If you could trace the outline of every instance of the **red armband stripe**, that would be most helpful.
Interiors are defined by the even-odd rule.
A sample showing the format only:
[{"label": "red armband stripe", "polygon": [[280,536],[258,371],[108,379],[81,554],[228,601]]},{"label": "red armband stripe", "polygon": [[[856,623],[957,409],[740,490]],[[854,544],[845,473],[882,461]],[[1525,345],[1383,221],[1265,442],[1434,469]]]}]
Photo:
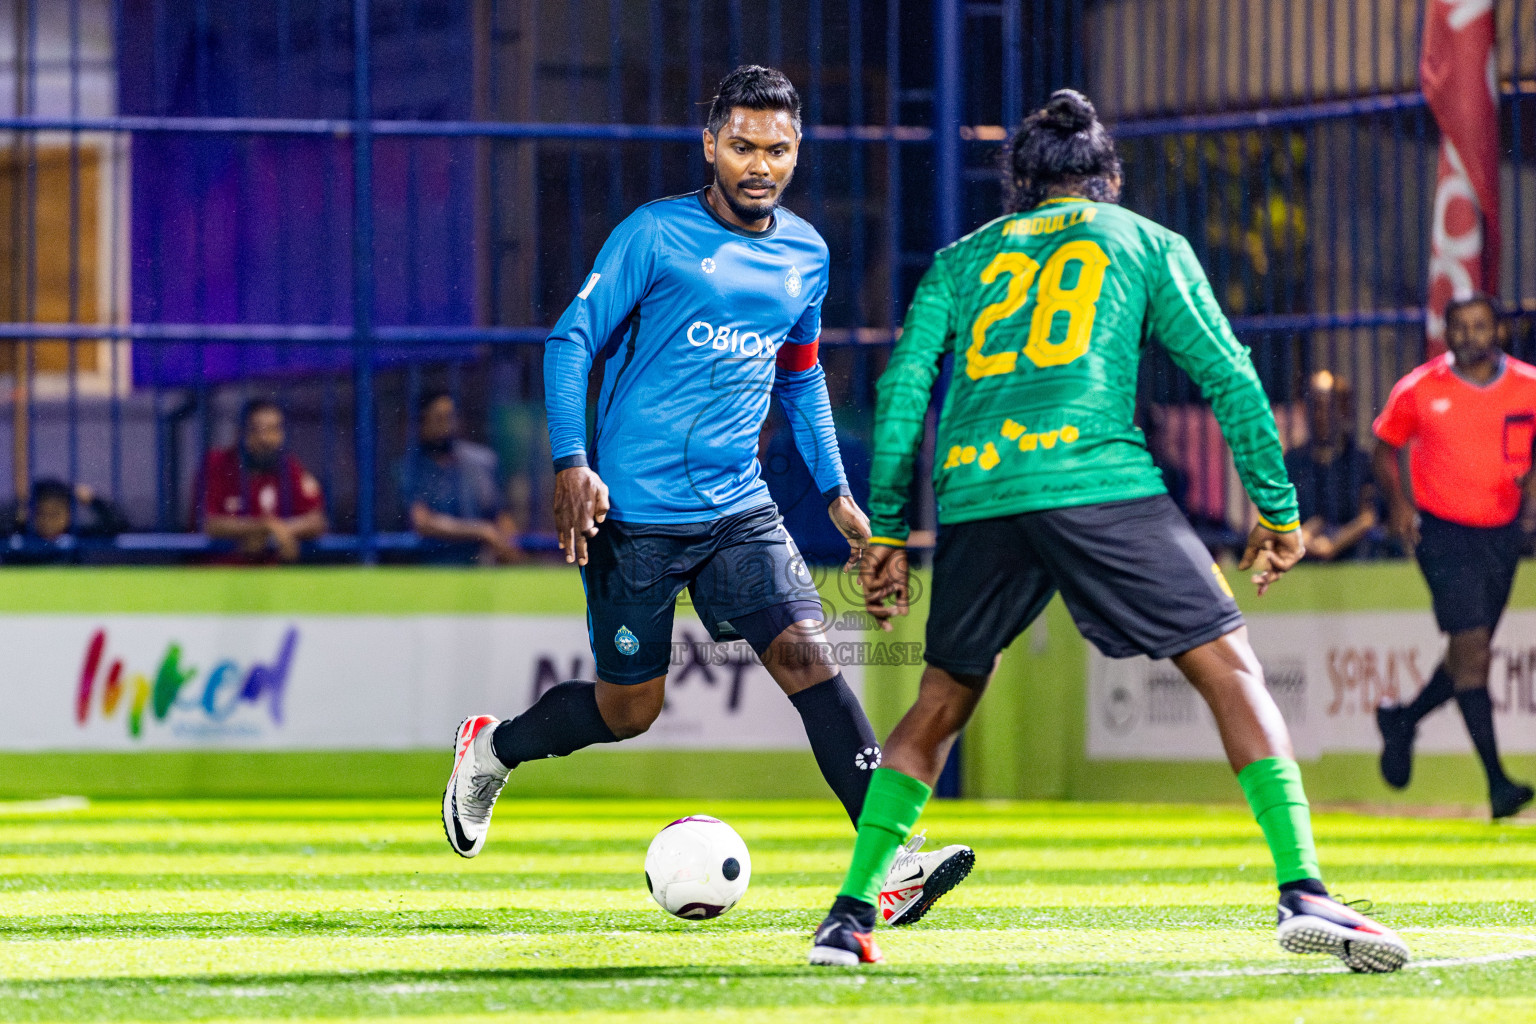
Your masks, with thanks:
[{"label": "red armband stripe", "polygon": [[777,354],[776,363],[778,369],[787,372],[801,372],[811,369],[817,364],[818,358],[819,337],[807,344],[786,343],[782,345]]}]

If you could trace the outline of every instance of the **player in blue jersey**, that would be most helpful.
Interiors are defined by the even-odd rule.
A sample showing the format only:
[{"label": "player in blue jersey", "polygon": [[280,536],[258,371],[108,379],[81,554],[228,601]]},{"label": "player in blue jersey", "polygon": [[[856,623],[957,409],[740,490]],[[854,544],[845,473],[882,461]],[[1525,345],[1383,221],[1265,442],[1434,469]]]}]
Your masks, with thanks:
[{"label": "player in blue jersey", "polygon": [[[793,426],[796,443],[856,566],[870,537],[869,520],[849,496],[817,348],[822,304],[828,289],[828,249],[814,228],[778,204],[796,167],[801,133],[799,95],[781,72],[749,65],[727,76],[713,102],[701,141],[715,180],[701,191],[647,203],[614,229],[579,292],[548,337],[545,360],[546,402],[556,476],[554,514],[565,559],[581,565],[597,681],[570,680],[552,688],[516,719],[471,716],[458,729],[453,773],[444,795],[444,828],[455,851],[468,858],[480,852],[498,793],[517,764],[643,734],[662,710],[676,599],[684,589],[714,640],[746,639],[799,712],[822,774],[856,823],[880,752],[875,733],[825,644],[820,598],[761,476],[756,440],[775,393]],[[963,845],[923,854],[918,835],[891,869],[881,908],[890,924],[910,924],[967,874],[975,855]],[[588,372],[599,355],[605,359],[593,438],[585,436]]]}]

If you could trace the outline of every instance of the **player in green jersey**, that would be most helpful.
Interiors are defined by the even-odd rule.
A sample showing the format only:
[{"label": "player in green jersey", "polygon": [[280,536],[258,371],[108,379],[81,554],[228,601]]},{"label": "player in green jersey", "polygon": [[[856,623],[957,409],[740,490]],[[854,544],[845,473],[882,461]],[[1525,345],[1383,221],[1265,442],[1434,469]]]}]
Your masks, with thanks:
[{"label": "player in green jersey", "polygon": [[882,959],[871,937],[885,869],[917,822],[951,746],[979,703],[1000,653],[1060,592],[1081,632],[1106,655],[1171,658],[1209,705],[1234,772],[1273,854],[1280,888],[1278,938],[1290,952],[1333,952],[1356,971],[1393,971],[1407,961],[1408,949],[1394,933],[1332,899],[1321,882],[1306,799],[1285,723],[1269,694],[1231,589],[1171,499],[1132,419],[1144,336],[1154,335],[1208,397],[1259,517],[1241,561],[1261,593],[1303,556],[1294,489],[1286,477],[1275,421],[1247,351],[1233,335],[1185,238],[1117,206],[1122,174],[1111,140],[1083,95],[1063,89],[1026,119],[1010,144],[1011,212],[939,252],[915,294],[900,341],[880,382],[871,485],[872,541],[863,576],[868,611],[882,622],[907,611],[907,501],[931,392],[943,356],[952,351],[956,366],[940,417],[934,478],[940,526],[920,695],[891,735],[863,806],[852,864],[831,912],[816,934],[810,962],[850,966]]}]

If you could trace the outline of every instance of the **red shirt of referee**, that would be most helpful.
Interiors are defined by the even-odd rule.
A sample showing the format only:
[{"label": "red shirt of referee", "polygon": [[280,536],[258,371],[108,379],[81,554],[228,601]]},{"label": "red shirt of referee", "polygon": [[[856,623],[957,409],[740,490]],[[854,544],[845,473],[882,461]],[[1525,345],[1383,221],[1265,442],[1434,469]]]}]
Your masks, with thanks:
[{"label": "red shirt of referee", "polygon": [[[1508,600],[1524,535],[1536,530],[1536,474],[1531,471],[1536,432],[1536,368],[1506,355],[1499,349],[1499,312],[1492,297],[1480,295],[1452,302],[1446,309],[1448,353],[1415,369],[1396,384],[1373,428],[1377,441],[1373,462],[1379,485],[1390,502],[1392,531],[1413,549],[1430,590],[1437,623],[1449,640],[1446,655],[1423,690],[1408,706],[1383,705],[1376,714],[1383,741],[1381,772],[1389,785],[1400,789],[1409,783],[1417,724],[1425,715],[1454,697],[1487,775],[1493,818],[1509,817],[1533,799],[1532,788],[1509,780],[1498,757],[1488,685],[1491,637]],[[1405,491],[1400,470],[1400,453],[1408,448],[1412,494]]]}]

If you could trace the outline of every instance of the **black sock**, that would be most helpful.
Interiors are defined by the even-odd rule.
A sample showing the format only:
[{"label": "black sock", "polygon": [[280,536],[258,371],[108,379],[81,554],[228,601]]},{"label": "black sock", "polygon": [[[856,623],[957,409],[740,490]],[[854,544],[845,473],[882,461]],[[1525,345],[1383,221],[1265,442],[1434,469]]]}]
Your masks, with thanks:
[{"label": "black sock", "polygon": [[1508,780],[1500,763],[1495,736],[1491,701],[1487,687],[1458,691],[1455,696],[1469,735],[1482,762],[1490,787],[1507,784]]},{"label": "black sock", "polygon": [[1437,667],[1430,680],[1410,704],[1404,708],[1409,723],[1415,726],[1420,720],[1455,696],[1454,683],[1443,661]]},{"label": "black sock", "polygon": [[1295,891],[1299,891],[1322,896],[1330,896],[1326,887],[1319,879],[1311,878],[1304,878],[1279,885],[1279,892],[1284,893]]},{"label": "black sock", "polygon": [[546,691],[530,708],[516,718],[502,721],[495,729],[491,739],[492,750],[496,757],[511,769],[521,762],[543,758],[564,756],[592,744],[616,742],[617,738],[602,718],[596,700],[594,683],[574,680],[560,683]]},{"label": "black sock", "polygon": [[880,763],[880,748],[873,729],[857,699],[839,672],[831,678],[792,695],[789,699],[801,716],[813,752],[824,777],[856,826],[861,812],[872,774]]},{"label": "black sock", "polygon": [[851,896],[840,895],[835,898],[831,914],[847,914],[852,915],[861,928],[871,930],[875,927],[877,915],[875,906]]}]

